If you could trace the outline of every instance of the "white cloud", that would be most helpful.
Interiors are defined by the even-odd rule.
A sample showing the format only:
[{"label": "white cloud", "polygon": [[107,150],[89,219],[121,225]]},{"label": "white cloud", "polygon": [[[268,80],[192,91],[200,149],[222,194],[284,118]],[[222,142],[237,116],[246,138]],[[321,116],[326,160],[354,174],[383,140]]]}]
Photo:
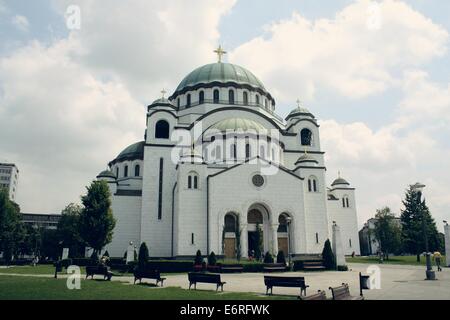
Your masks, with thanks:
[{"label": "white cloud", "polygon": [[446,52],[446,44],[448,40],[448,32],[401,1],[386,0],[379,3],[380,29],[367,27],[371,17],[370,9],[374,2],[367,0],[362,0],[349,5],[335,15],[335,19],[319,19],[312,21],[295,12],[290,19],[275,22],[267,28],[267,35],[252,39],[236,48],[230,55],[230,60],[244,65],[258,72],[259,76],[279,95],[278,99],[282,101],[293,101],[299,93],[305,100],[312,100],[318,87],[332,90],[336,93],[351,98],[359,98],[383,92],[388,88],[399,84],[398,71],[406,68],[419,66]]},{"label": "white cloud", "polygon": [[[19,30],[23,32],[27,32],[29,29],[29,23],[28,19],[24,16],[20,15],[15,15],[12,19],[12,24]],[[1,13],[1,8],[0,11]]]}]

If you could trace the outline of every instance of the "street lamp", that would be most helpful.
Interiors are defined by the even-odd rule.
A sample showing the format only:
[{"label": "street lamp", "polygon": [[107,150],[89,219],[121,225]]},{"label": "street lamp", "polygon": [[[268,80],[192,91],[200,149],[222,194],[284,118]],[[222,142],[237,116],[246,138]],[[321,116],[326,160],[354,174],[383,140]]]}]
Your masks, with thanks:
[{"label": "street lamp", "polygon": [[290,225],[292,221],[292,218],[288,216],[289,217],[286,217],[287,228],[288,244],[288,260],[289,270],[291,270],[291,260],[290,243]]},{"label": "street lamp", "polygon": [[426,280],[435,280],[435,273],[432,268],[431,262],[430,251],[429,253],[428,239],[427,232],[425,220],[425,213],[423,209],[421,207],[421,202],[422,192],[425,186],[425,185],[418,182],[412,186],[413,192],[414,190],[417,194],[417,204],[422,216],[422,225],[424,241],[425,245],[426,265]]}]

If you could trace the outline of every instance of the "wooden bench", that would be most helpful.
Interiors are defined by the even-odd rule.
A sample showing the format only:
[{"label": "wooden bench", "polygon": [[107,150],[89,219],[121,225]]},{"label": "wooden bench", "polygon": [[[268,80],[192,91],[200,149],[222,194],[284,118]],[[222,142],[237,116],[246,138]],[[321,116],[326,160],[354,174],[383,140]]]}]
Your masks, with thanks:
[{"label": "wooden bench", "polygon": [[325,291],[319,290],[317,291],[319,292],[308,296],[299,296],[298,299],[303,300],[327,300],[327,299]]},{"label": "wooden bench", "polygon": [[282,263],[267,263],[269,264],[264,264],[263,267],[264,272],[285,272],[286,270],[286,265]]},{"label": "wooden bench", "polygon": [[241,264],[220,264],[220,272],[223,273],[238,273],[243,272],[243,265]]},{"label": "wooden bench", "polygon": [[266,286],[266,295],[267,295],[270,288],[270,293],[272,296],[273,287],[295,287],[300,288],[300,295],[306,295],[306,290],[309,286],[305,284],[305,280],[304,277],[288,277],[268,276],[264,276],[264,282]]},{"label": "wooden bench", "polygon": [[223,291],[223,285],[227,282],[223,282],[222,283],[220,274],[200,273],[188,273],[189,287],[190,290],[192,285],[194,285],[194,289],[196,289],[196,284],[199,283],[211,283],[216,284],[216,291],[218,291],[218,288],[221,287],[221,291]]},{"label": "wooden bench", "polygon": [[159,271],[157,270],[139,270],[137,267],[134,272],[134,282],[135,284],[137,280],[139,280],[141,284],[142,279],[152,279],[156,280],[156,284],[158,287],[158,283],[161,282],[161,287],[163,287],[163,283],[166,278],[162,278]]},{"label": "wooden bench", "polygon": [[323,267],[323,261],[318,260],[316,261],[304,261],[303,264],[303,269],[306,270],[315,270],[313,271],[320,270],[324,270],[326,269],[324,265]]},{"label": "wooden bench", "polygon": [[351,296],[350,293],[348,284],[343,283],[341,286],[336,287],[332,287],[328,288],[332,291],[333,300],[361,300],[365,299],[361,296]]},{"label": "wooden bench", "polygon": [[109,267],[105,266],[87,266],[86,269],[86,280],[90,275],[92,280],[93,278],[93,276],[96,275],[102,275],[106,281],[107,280],[110,281],[113,275],[113,274],[109,269]]}]

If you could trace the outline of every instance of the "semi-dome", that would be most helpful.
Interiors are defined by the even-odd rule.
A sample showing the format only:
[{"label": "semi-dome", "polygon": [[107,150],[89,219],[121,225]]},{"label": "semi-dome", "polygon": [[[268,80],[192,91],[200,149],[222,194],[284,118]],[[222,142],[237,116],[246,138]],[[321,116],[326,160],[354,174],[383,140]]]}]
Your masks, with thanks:
[{"label": "semi-dome", "polygon": [[232,84],[259,91],[260,93],[268,95],[272,99],[270,95],[265,88],[262,82],[251,72],[245,68],[234,64],[219,62],[217,63],[207,64],[196,69],[187,75],[178,86],[174,93],[170,98],[171,100],[180,94],[208,85]]},{"label": "semi-dome", "polygon": [[124,149],[110,164],[111,165],[116,163],[119,162],[129,160],[127,161],[138,160],[143,160],[144,158],[144,151],[145,141],[141,141],[133,144]]},{"label": "semi-dome", "polygon": [[291,111],[286,118],[286,120],[289,120],[291,118],[300,116],[307,117],[314,119],[315,118],[313,114],[306,108],[298,106],[298,107]]},{"label": "semi-dome", "polygon": [[305,154],[300,157],[299,158],[296,162],[295,164],[298,165],[296,164],[313,163],[318,164],[318,162],[315,158],[310,155],[305,153]]},{"label": "semi-dome", "polygon": [[242,118],[229,118],[220,121],[216,123],[208,128],[207,132],[212,132],[217,131],[221,132],[238,131],[249,131],[264,132],[268,130],[265,127],[259,123],[253,120]]}]

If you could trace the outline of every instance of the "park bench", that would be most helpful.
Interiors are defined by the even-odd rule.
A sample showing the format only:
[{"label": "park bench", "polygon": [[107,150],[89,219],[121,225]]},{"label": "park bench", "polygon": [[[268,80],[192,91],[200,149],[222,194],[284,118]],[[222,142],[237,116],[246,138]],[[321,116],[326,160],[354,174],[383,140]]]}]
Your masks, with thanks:
[{"label": "park bench", "polygon": [[324,270],[326,269],[324,265],[322,260],[317,260],[315,261],[304,261],[303,264],[303,269],[306,270],[316,271],[319,270]]},{"label": "park bench", "polygon": [[243,265],[241,264],[220,264],[220,272],[223,273],[238,273],[243,272]]},{"label": "park bench", "polygon": [[306,288],[310,286],[305,284],[305,280],[304,277],[288,277],[268,276],[264,276],[264,282],[266,286],[266,295],[267,295],[270,288],[270,293],[272,296],[273,287],[295,287],[300,288],[300,295],[304,294],[305,296],[306,294]]},{"label": "park bench", "polygon": [[263,268],[264,272],[282,272],[286,271],[286,265],[283,263],[267,263],[263,265]]},{"label": "park bench", "polygon": [[325,291],[319,290],[318,291],[318,292],[314,294],[307,296],[299,296],[298,299],[303,300],[327,300],[326,294]]},{"label": "park bench", "polygon": [[216,284],[216,292],[220,286],[221,287],[221,291],[223,291],[223,285],[227,282],[223,282],[222,283],[220,274],[199,273],[188,273],[189,287],[190,290],[192,285],[194,285],[194,289],[196,289],[196,284],[199,283],[211,283]]},{"label": "park bench", "polygon": [[348,284],[343,283],[341,286],[336,287],[332,287],[328,288],[332,291],[333,300],[361,300],[365,299],[361,296],[351,296],[350,293]]},{"label": "park bench", "polygon": [[103,279],[110,281],[113,275],[113,274],[109,269],[109,267],[100,265],[98,266],[87,266],[86,269],[86,280],[90,275],[92,280],[93,278],[93,276],[96,275],[101,275],[105,278]]},{"label": "park bench", "polygon": [[158,287],[158,283],[161,282],[161,287],[163,287],[163,283],[166,278],[162,278],[159,271],[157,270],[140,270],[137,267],[134,271],[134,282],[135,284],[137,280],[139,280],[141,284],[142,279],[152,279],[156,280],[156,284]]}]

